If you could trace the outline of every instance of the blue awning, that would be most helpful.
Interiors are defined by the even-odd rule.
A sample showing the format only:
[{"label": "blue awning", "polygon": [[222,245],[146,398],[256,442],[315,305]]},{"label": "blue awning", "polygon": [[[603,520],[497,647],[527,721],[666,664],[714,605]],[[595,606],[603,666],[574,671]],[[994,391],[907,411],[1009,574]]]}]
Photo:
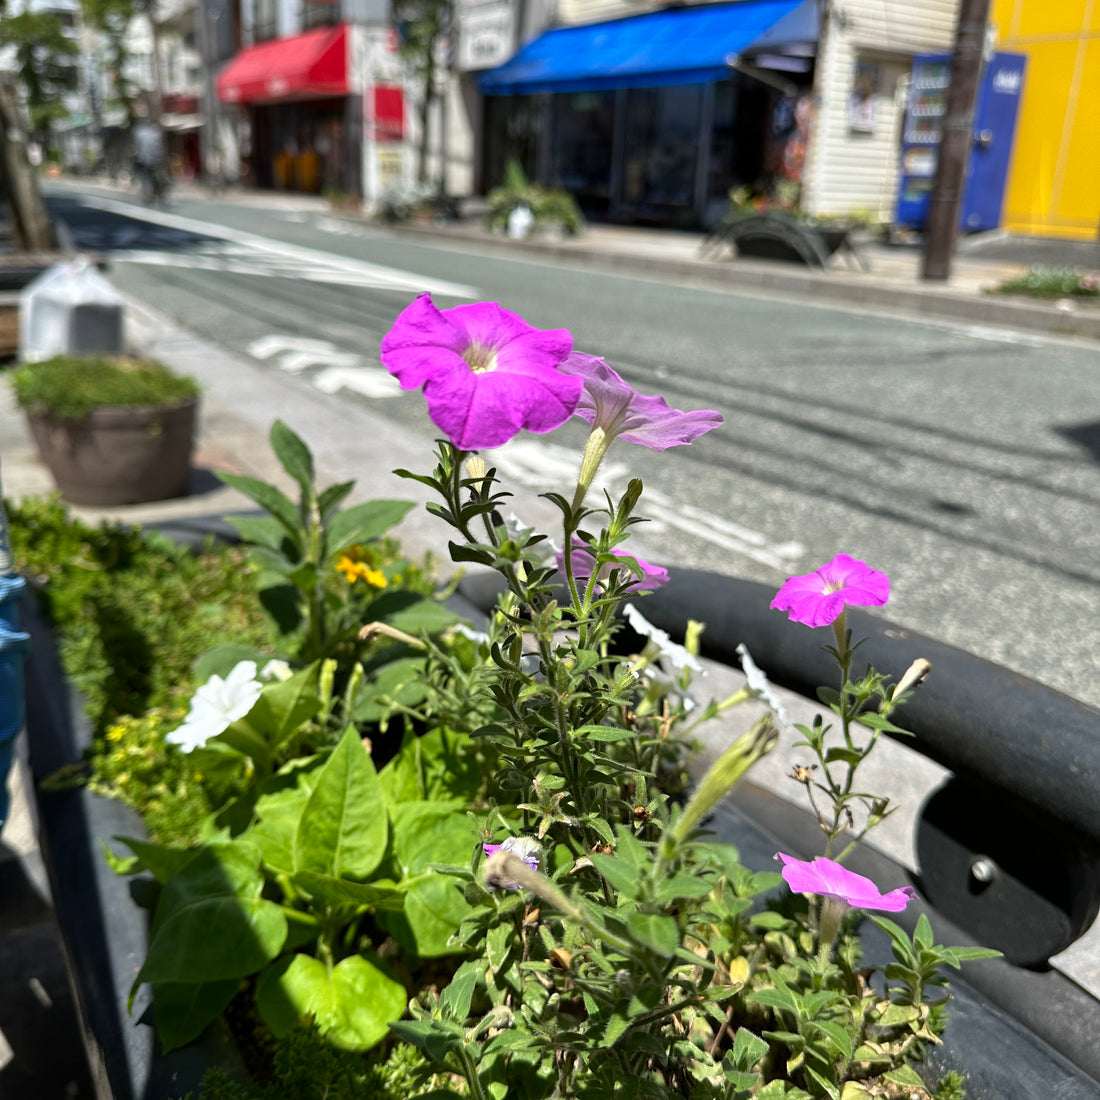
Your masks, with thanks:
[{"label": "blue awning", "polygon": [[772,49],[787,44],[817,41],[817,0],[743,0],[739,2],[675,8],[611,21],[549,30],[526,45],[508,63],[480,75],[479,88],[488,95],[509,95],[700,83],[722,79],[729,75],[727,58],[738,55],[758,43]]}]

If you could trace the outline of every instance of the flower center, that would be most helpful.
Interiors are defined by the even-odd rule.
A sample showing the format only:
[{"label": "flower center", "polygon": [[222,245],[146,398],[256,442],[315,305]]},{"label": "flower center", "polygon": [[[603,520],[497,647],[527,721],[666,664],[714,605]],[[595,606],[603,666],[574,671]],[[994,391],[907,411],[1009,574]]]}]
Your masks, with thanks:
[{"label": "flower center", "polygon": [[497,365],[496,349],[475,341],[469,344],[462,356],[467,365],[476,373],[485,373],[495,370]]}]

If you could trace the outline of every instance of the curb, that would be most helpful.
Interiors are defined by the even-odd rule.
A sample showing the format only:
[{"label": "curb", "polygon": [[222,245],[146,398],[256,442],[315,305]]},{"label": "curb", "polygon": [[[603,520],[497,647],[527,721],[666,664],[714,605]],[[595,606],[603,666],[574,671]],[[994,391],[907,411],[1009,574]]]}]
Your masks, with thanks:
[{"label": "curb", "polygon": [[[607,251],[582,244],[538,240],[514,241],[442,226],[395,224],[385,227],[396,235],[469,246],[515,258],[546,258],[619,273],[674,276],[711,289],[789,295],[831,305],[899,311],[920,317],[1045,332],[1058,336],[1100,340],[1100,309],[1087,312],[1036,303],[1030,300],[959,292],[941,286],[875,284],[873,273],[866,282],[854,279],[843,272],[787,271],[783,264],[741,260],[714,261],[667,258],[650,254]],[[347,218],[361,223],[362,218]]]}]

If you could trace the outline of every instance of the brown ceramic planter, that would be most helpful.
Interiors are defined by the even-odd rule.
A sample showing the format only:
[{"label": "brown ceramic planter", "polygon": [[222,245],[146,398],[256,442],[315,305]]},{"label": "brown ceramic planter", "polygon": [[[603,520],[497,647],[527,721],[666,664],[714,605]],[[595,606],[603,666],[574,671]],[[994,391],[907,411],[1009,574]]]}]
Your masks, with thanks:
[{"label": "brown ceramic planter", "polygon": [[78,420],[45,414],[27,417],[42,459],[50,469],[65,500],[75,504],[116,505],[146,502],[187,495],[189,487],[197,404],[197,397],[168,407],[145,406],[97,408]]}]

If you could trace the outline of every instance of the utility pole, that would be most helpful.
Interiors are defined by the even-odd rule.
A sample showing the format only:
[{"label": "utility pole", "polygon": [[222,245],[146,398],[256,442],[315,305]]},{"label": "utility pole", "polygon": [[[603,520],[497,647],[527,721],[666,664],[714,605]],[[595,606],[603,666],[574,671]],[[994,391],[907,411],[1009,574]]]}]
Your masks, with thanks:
[{"label": "utility pole", "polygon": [[962,0],[951,62],[951,75],[947,94],[938,162],[926,220],[921,279],[946,281],[950,274],[966,167],[972,139],[973,117],[984,52],[990,0]]}]

